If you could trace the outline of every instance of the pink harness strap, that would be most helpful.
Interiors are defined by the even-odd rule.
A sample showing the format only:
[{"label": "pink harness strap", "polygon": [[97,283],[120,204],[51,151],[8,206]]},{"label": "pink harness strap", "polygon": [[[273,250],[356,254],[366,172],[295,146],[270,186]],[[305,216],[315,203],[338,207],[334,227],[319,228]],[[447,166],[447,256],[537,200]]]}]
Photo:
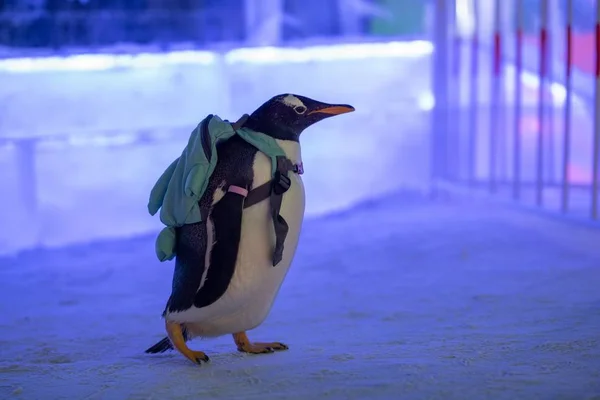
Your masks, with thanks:
[{"label": "pink harness strap", "polygon": [[247,197],[248,194],[248,190],[244,188],[238,186],[230,185],[228,189],[228,192],[232,192],[240,195],[244,197]]}]

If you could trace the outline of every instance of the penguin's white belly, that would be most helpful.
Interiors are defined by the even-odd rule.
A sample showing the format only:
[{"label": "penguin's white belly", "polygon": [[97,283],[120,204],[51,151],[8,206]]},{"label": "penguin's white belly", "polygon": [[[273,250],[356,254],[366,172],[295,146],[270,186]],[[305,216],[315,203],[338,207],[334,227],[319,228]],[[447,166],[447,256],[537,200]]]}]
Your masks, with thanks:
[{"label": "penguin's white belly", "polygon": [[[213,304],[199,309],[194,307],[185,311],[168,315],[168,319],[185,323],[192,336],[201,336],[208,337],[250,330],[262,323],[268,314],[283,281],[288,271],[296,250],[305,210],[305,194],[302,180],[299,175],[290,173],[291,185],[283,197],[280,213],[290,227],[285,241],[282,261],[274,268],[272,260],[275,238],[273,223],[270,213],[270,202],[266,200],[244,210],[242,220],[242,227],[237,260],[234,273],[226,292]],[[254,178],[253,189],[271,180],[271,161],[261,153],[257,153],[254,165]],[[219,268],[215,265],[208,268]]]}]

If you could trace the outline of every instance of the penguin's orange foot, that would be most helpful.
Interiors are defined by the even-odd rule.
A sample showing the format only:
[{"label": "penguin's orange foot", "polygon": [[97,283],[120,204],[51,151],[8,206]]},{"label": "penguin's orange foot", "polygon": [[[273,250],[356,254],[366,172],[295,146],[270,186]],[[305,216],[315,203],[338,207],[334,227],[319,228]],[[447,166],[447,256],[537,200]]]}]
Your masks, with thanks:
[{"label": "penguin's orange foot", "polygon": [[200,365],[203,363],[209,362],[210,358],[203,352],[199,351],[195,351],[189,350],[188,354],[184,354],[185,356],[193,362]]},{"label": "penguin's orange foot", "polygon": [[166,329],[168,336],[174,347],[176,349],[187,358],[196,364],[201,364],[210,360],[208,356],[204,352],[198,351],[194,351],[188,348],[185,342],[182,331],[182,327],[180,324],[166,321]]},{"label": "penguin's orange foot", "polygon": [[288,346],[284,344],[279,342],[261,343],[262,342],[250,343],[250,342],[245,332],[241,332],[233,335],[238,351],[247,353],[252,354],[258,354],[273,353],[274,351],[278,351],[287,350]]},{"label": "penguin's orange foot", "polygon": [[289,348],[286,344],[279,342],[264,343],[260,342],[256,342],[252,345],[261,347],[270,348],[275,351],[279,351],[288,350]]},{"label": "penguin's orange foot", "polygon": [[271,353],[275,351],[287,350],[289,348],[285,344],[277,342],[271,343],[256,343],[248,344],[244,346],[238,346],[238,351],[251,354],[260,354]]}]

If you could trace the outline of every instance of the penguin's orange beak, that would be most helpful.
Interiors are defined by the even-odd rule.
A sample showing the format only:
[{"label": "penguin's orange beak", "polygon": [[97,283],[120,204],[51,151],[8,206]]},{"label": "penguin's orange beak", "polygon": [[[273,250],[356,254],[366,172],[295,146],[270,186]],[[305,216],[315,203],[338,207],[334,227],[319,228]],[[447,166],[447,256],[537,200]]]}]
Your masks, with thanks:
[{"label": "penguin's orange beak", "polygon": [[355,108],[351,106],[347,105],[336,105],[334,106],[330,106],[309,112],[308,115],[318,113],[330,115],[338,115],[355,111]]}]

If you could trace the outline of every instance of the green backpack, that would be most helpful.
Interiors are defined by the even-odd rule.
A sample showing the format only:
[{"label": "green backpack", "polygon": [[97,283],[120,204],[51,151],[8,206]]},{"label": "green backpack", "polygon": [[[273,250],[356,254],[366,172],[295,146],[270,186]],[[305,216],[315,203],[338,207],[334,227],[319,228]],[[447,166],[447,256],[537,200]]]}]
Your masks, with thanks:
[{"label": "green backpack", "polygon": [[208,210],[201,210],[199,202],[207,187],[210,178],[217,164],[217,144],[227,140],[235,135],[239,136],[270,158],[272,166],[272,180],[250,191],[245,200],[243,208],[247,208],[263,200],[270,199],[271,213],[275,229],[276,241],[273,257],[273,266],[277,265],[282,259],[284,241],[289,229],[284,219],[279,214],[283,193],[289,189],[291,182],[288,176],[289,170],[298,173],[304,172],[291,162],[274,139],[268,135],[243,127],[249,115],[245,115],[233,124],[212,114],[204,119],[193,131],[181,156],[172,162],[159,178],[151,191],[148,206],[149,213],[154,216],[160,208],[160,220],[166,227],[162,229],[156,240],[155,247],[156,255],[161,262],[175,258],[176,228],[186,224],[196,223],[206,220]]}]

